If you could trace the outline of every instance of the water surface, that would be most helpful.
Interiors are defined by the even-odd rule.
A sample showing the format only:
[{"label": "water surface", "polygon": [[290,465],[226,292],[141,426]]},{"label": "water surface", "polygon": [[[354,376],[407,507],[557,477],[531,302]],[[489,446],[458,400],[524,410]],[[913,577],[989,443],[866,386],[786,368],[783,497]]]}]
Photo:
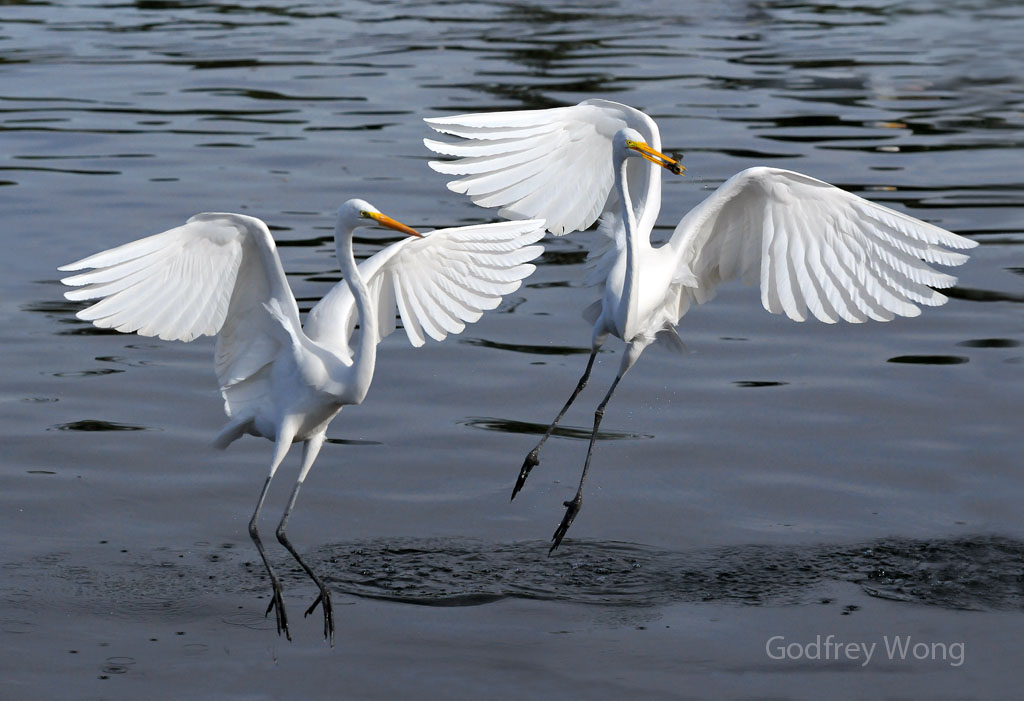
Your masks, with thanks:
[{"label": "water surface", "polygon": [[[349,2],[333,4],[267,2],[8,3],[0,7],[0,205],[3,209],[2,396],[0,666],[11,697],[179,698],[183,695],[427,697],[794,697],[1005,697],[1019,687],[1024,484],[1021,455],[1024,150],[1024,13],[1017,2],[952,2]],[[755,290],[733,285],[682,321],[686,358],[650,349],[621,385],[607,411],[582,513],[555,557],[545,547],[578,478],[593,409],[614,374],[621,346],[608,343],[591,382],[514,503],[507,502],[522,459],[583,372],[590,334],[578,314],[595,296],[581,284],[588,234],[550,240],[537,272],[523,288],[459,337],[413,350],[399,333],[385,339],[368,401],[341,412],[289,525],[290,535],[337,592],[338,645],[332,652],[319,637],[320,621],[297,616],[315,592],[280,553],[295,642],[280,640],[263,614],[269,589],[245,529],[269,462],[269,443],[246,438],[221,454],[206,447],[223,420],[211,366],[212,341],[175,344],[92,329],[62,297],[55,267],[106,247],[173,227],[200,210],[244,211],[270,223],[301,308],[308,309],[338,278],[330,239],[336,205],[357,196],[415,227],[487,222],[490,214],[451,194],[428,168],[422,117],[465,111],[556,106],[598,96],[628,102],[657,117],[666,150],[684,152],[687,177],[666,179],[660,237],[711,190],[741,168],[764,163],[799,170],[980,241],[945,307],[887,324],[799,325],[763,312]],[[860,643],[900,634],[934,644],[966,643],[964,660],[772,660],[764,646],[773,635],[804,643],[829,634]],[[297,458],[289,457],[270,494],[264,531],[270,532],[294,480]],[[390,238],[370,232],[358,240],[358,256],[370,255]]]}]

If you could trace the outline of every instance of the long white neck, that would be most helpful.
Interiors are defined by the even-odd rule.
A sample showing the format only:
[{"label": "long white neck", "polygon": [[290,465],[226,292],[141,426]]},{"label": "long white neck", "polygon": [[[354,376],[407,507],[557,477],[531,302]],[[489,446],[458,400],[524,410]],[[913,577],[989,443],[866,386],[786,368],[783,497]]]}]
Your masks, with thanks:
[{"label": "long white neck", "polygon": [[344,228],[340,220],[337,225],[335,238],[336,252],[343,278],[351,291],[359,318],[360,332],[358,344],[354,352],[350,385],[346,387],[347,403],[360,404],[365,397],[371,383],[375,368],[378,328],[378,322],[375,310],[371,308],[369,293],[358,270],[353,251],[353,230]]},{"label": "long white neck", "polygon": [[647,161],[633,158],[633,162],[648,169],[647,186],[645,192],[639,194],[640,199],[636,202],[633,208],[636,217],[637,231],[643,232],[643,243],[649,246],[649,237],[656,223],[660,210],[661,187],[662,181],[662,171],[661,167]]},{"label": "long white neck", "polygon": [[[641,251],[650,244],[643,232],[651,229],[638,229],[636,215],[630,196],[627,176],[629,159],[623,158],[619,165],[615,184],[617,189],[622,209],[621,214],[625,230],[625,245],[626,255],[623,288],[623,292],[620,301],[620,318],[635,319],[637,315],[637,304],[639,293],[639,264]],[[647,206],[640,214],[641,222],[646,223],[648,217]],[[621,329],[627,339],[630,334],[629,329]],[[641,205],[648,204],[641,199]],[[651,194],[649,185],[647,195]],[[655,176],[650,181],[658,180]],[[652,216],[657,216],[656,210]],[[652,172],[652,176],[658,175]]]}]

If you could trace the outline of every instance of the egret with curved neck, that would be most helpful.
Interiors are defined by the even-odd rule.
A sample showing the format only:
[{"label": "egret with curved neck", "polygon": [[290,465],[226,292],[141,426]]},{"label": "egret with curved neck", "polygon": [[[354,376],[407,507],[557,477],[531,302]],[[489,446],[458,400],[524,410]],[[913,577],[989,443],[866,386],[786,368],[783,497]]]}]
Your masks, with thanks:
[{"label": "egret with curved neck", "polygon": [[[587,385],[597,354],[610,334],[623,339],[626,345],[616,376],[596,410],[583,469],[575,496],[565,503],[566,513],[554,534],[549,553],[556,549],[581,508],[583,487],[588,473],[600,425],[607,405],[622,378],[636,362],[646,347],[657,340],[658,334],[676,333],[662,313],[664,290],[671,282],[674,272],[666,263],[661,251],[651,246],[650,237],[660,206],[661,181],[657,169],[664,167],[681,174],[685,169],[675,160],[648,145],[638,131],[629,127],[618,130],[613,137],[612,167],[615,174],[614,187],[619,199],[619,218],[614,224],[615,245],[622,250],[607,278],[598,314],[593,325],[590,355],[584,372],[570,398],[525,461],[513,490],[512,499],[518,494],[533,467],[539,464],[539,451],[583,388]],[[645,191],[635,206],[630,192],[628,168],[640,158],[648,163],[649,174]]]},{"label": "egret with curved neck", "polygon": [[844,191],[809,176],[778,168],[752,167],[734,175],[680,220],[667,244],[653,249],[649,240],[661,206],[661,167],[679,175],[683,170],[676,160],[662,153],[658,126],[651,117],[627,105],[593,98],[574,106],[540,110],[471,114],[426,119],[431,128],[460,140],[455,142],[424,140],[427,148],[456,160],[430,162],[433,170],[458,177],[447,186],[508,218],[544,217],[548,231],[556,235],[587,229],[600,217],[598,242],[588,258],[589,282],[603,288],[602,297],[583,312],[593,324],[592,349],[586,369],[566,404],[525,460],[512,493],[513,499],[538,461],[538,452],[587,382],[597,353],[609,334],[624,339],[626,347],[615,379],[596,412],[580,485],[552,539],[551,552],[557,548],[581,506],[582,491],[604,409],[619,382],[647,346],[656,341],[678,352],[685,348],[674,327],[691,306],[711,300],[719,283],[737,278],[760,285],[762,306],[800,322],[812,316],[824,322],[880,320],[921,314],[919,305],[939,306],[948,300],[935,289],[953,286],[957,278],[932,268],[929,264],[960,265],[968,256],[947,250],[972,248],[976,242]]},{"label": "egret with curved neck", "polygon": [[[353,199],[338,208],[334,246],[343,277],[310,312],[304,326],[269,229],[263,221],[243,214],[200,213],[179,227],[114,248],[60,268],[71,272],[92,268],[61,281],[75,288],[65,294],[71,300],[99,300],[76,314],[99,327],[186,342],[203,335],[216,336],[215,368],[229,421],[213,441],[221,449],[247,433],[274,441],[270,468],[249,523],[249,533],[270,576],[273,592],[266,614],[275,611],[278,632],[290,636],[280,580],[269,561],[257,527],[260,513],[275,473],[294,441],[303,443],[300,471],[276,531],[277,538],[320,590],[306,614],[322,606],[325,636],[333,645],[334,625],[330,590],[292,545],[285,530],[300,490],[324,442],[327,427],[343,406],[363,403],[373,379],[378,341],[396,328],[395,304],[410,342],[422,346],[426,334],[438,341],[479,319],[484,310],[493,308],[535,268],[529,263],[542,249],[530,245],[543,236],[542,221],[506,222],[438,230],[425,235],[385,215],[365,201]],[[357,265],[353,250],[353,234],[358,228],[377,225],[409,235]],[[357,323],[360,329],[354,349],[351,342]]]}]

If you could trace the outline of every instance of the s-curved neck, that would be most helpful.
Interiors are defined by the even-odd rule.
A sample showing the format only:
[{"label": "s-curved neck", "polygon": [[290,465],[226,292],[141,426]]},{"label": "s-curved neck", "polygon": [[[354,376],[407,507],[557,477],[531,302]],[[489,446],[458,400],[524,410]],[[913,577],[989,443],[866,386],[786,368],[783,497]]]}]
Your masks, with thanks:
[{"label": "s-curved neck", "polygon": [[661,167],[643,160],[643,166],[648,168],[648,175],[646,191],[642,193],[633,210],[636,220],[636,232],[643,232],[643,244],[650,245],[649,237],[656,223],[660,210],[661,184]]},{"label": "s-curved neck", "polygon": [[[651,216],[656,217],[658,212],[649,213],[649,197],[652,189],[650,183],[658,181],[657,173],[651,173],[647,192],[640,202],[640,223],[642,228],[638,228],[637,216],[629,193],[628,176],[629,158],[623,158],[618,165],[615,182],[622,209],[621,214],[625,231],[625,267],[623,283],[623,293],[620,299],[620,304],[624,305],[625,319],[636,318],[639,282],[639,259],[642,249],[649,246],[649,242],[643,232],[649,232],[651,227],[645,225]],[[656,196],[660,195],[660,187],[656,187]]]},{"label": "s-curved neck", "polygon": [[369,292],[360,274],[354,257],[353,246],[353,229],[346,228],[339,222],[336,227],[336,253],[343,278],[352,292],[359,319],[360,330],[359,341],[353,356],[351,383],[346,389],[350,403],[358,404],[362,402],[369,388],[374,373],[378,332],[378,323],[375,310],[371,308]]}]

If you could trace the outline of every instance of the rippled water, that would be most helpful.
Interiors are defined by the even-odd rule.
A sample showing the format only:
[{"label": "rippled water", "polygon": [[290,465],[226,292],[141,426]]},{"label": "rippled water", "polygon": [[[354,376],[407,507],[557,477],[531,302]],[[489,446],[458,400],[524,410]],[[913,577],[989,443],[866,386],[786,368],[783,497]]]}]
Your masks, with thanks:
[{"label": "rippled water", "polygon": [[[0,188],[5,294],[0,302],[3,462],[0,471],[0,668],[11,697],[312,696],[479,698],[537,696],[823,697],[1008,697],[1019,687],[1024,485],[1020,463],[1024,209],[1024,12],[1016,2],[462,2],[226,3],[0,3]],[[318,621],[296,619],[313,590],[297,571],[285,576],[295,642],[280,641],[263,615],[268,589],[245,528],[269,460],[269,444],[244,439],[222,454],[205,448],[223,419],[210,365],[212,343],[174,344],[98,331],[73,318],[78,305],[63,301],[55,267],[94,251],[172,227],[200,210],[254,213],[270,223],[301,307],[307,310],[338,278],[330,242],[336,205],[357,195],[416,227],[487,221],[488,213],[452,195],[428,168],[422,117],[465,111],[555,106],[596,96],[625,101],[657,117],[666,149],[685,153],[688,177],[666,180],[659,236],[718,184],[744,166],[771,164],[803,171],[980,241],[947,305],[914,319],[856,326],[797,325],[762,312],[756,291],[734,285],[684,319],[685,359],[651,349],[621,385],[606,415],[582,513],[555,557],[545,545],[575,487],[594,406],[619,365],[615,343],[602,352],[592,381],[515,503],[507,500],[523,457],[568,394],[585,362],[590,332],[578,315],[594,293],[581,285],[586,234],[549,241],[538,271],[518,293],[459,337],[413,350],[398,334],[386,339],[367,403],[341,412],[289,526],[292,538],[337,591],[339,640],[333,653],[319,638]],[[956,668],[935,659],[853,663],[769,659],[764,642],[773,635],[806,642],[831,633],[853,642],[900,634],[931,643],[966,642],[966,663]],[[292,456],[269,497],[267,532],[296,474]],[[357,243],[363,257],[390,239],[370,233]]]},{"label": "rippled water", "polygon": [[[347,595],[410,604],[441,607],[473,606],[508,599],[566,602],[628,608],[660,607],[675,603],[723,602],[756,605],[837,603],[815,595],[823,581],[855,582],[868,595],[909,603],[964,610],[1016,610],[1024,605],[1020,572],[1024,544],[1014,539],[991,537],[921,540],[890,538],[864,544],[798,546],[749,545],[694,549],[683,553],[612,541],[576,540],[570,558],[537,558],[544,541],[495,542],[463,538],[392,538],[333,544],[310,550],[308,561],[316,570],[330,573],[327,580],[333,589]],[[46,553],[23,565],[8,567],[15,598],[38,596],[37,567],[48,569],[47,596],[74,600],[76,610],[117,608],[119,615],[157,615],[193,609],[199,597],[213,593],[235,595],[241,600],[267,592],[263,564],[235,545],[201,543],[190,548],[162,549],[100,567],[81,564],[82,558],[69,552]],[[284,557],[277,560],[286,584],[304,589],[307,576]]]}]

